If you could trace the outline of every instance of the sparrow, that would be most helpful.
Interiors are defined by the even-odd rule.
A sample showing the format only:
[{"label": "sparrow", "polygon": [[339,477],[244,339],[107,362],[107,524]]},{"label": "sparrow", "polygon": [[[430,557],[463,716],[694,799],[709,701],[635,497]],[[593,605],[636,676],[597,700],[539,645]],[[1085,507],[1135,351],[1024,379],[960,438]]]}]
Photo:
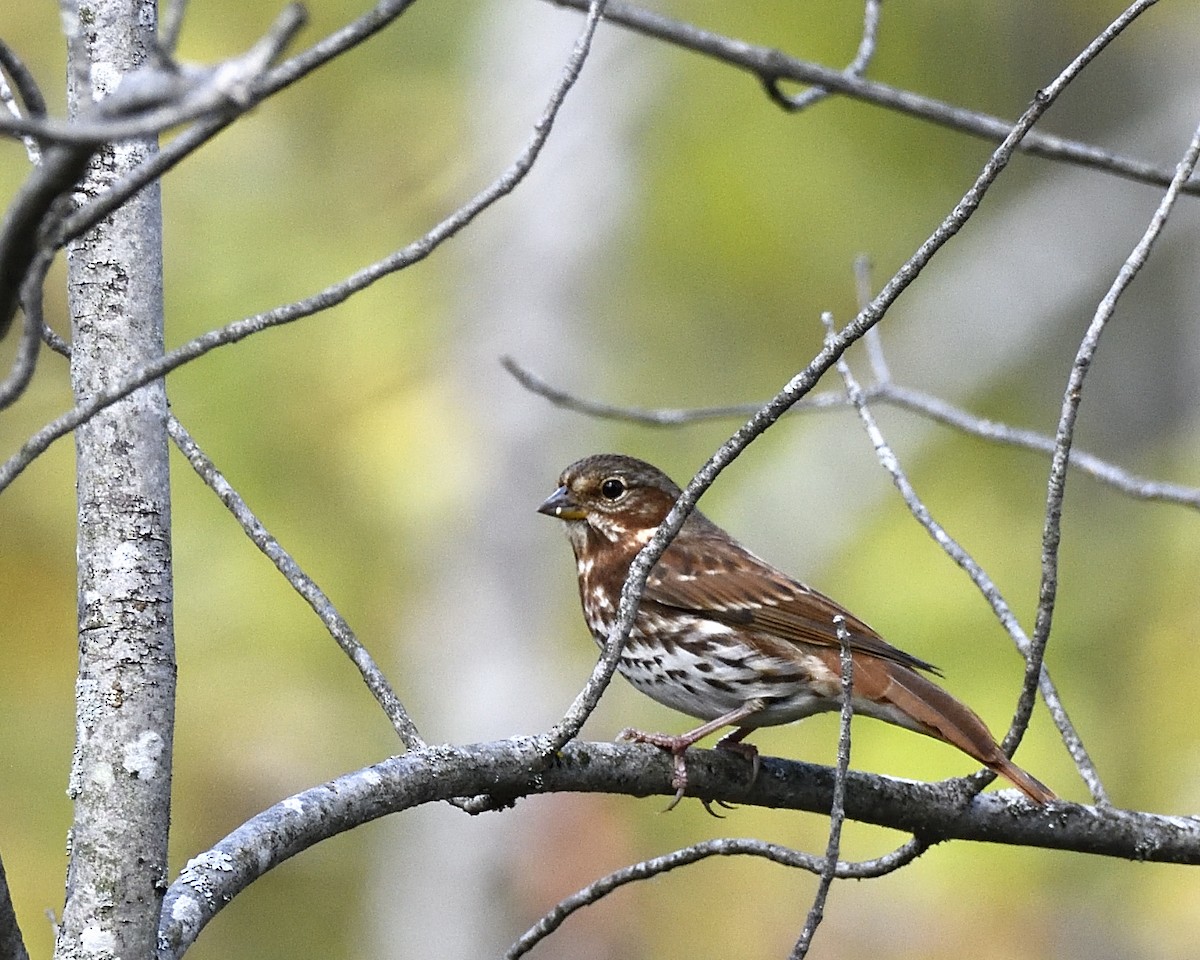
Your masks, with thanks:
[{"label": "sparrow", "polygon": [[[851,701],[854,714],[871,717],[948,743],[1008,780],[1037,805],[1057,799],[1052,791],[1005,756],[979,715],[923,674],[942,675],[932,664],[890,645],[876,631],[833,600],[768,564],[695,509],[652,569],[632,629],[618,661],[618,670],[639,692],[704,723],[680,736],[627,730],[622,737],[655,745],[673,754],[674,807],[688,786],[684,752],[700,739],[725,727],[734,728],[715,746],[743,753],[757,765],[757,749],[742,740],[758,728],[793,722],[820,712],[841,710],[842,686],[838,619],[848,634],[853,666]],[[682,492],[660,469],[632,457],[604,453],[579,460],[562,471],[558,487],[537,510],[562,521],[574,553],[584,618],[596,642],[602,649],[616,620],[621,591],[632,561],[653,536]]]}]

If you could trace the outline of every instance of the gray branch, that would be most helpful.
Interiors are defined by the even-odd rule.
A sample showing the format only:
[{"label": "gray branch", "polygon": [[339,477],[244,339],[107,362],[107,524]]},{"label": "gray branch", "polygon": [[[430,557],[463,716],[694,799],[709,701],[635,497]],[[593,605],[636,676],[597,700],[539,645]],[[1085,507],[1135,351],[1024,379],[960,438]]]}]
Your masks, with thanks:
[{"label": "gray branch", "polygon": [[[779,81],[790,81],[838,93],[994,142],[1002,142],[1014,126],[1013,122],[971,110],[845,72],[800,60],[774,49],[757,46],[672,19],[631,4],[614,0],[606,12],[606,19],[644,35],[687,49],[749,72],[765,85],[773,101],[783,104],[789,98],[778,89]],[[1070,139],[1033,131],[1021,141],[1020,151],[1045,158],[1084,166],[1143,183],[1165,187],[1171,180],[1172,170]],[[547,0],[556,5],[579,9],[586,7],[585,0]],[[1192,179],[1182,191],[1194,195],[1200,194],[1200,180]],[[1157,1],[1147,0],[1136,5],[1135,17]]]},{"label": "gray branch", "polygon": [[[317,843],[385,815],[464,795],[490,793],[499,805],[510,805],[525,796],[562,792],[598,792],[639,797],[673,795],[671,760],[658,749],[642,745],[572,742],[547,762],[541,738],[520,738],[483,744],[431,747],[389,759],[290,797],[247,821],[206,852],[192,859],[168,890],[163,906],[158,960],[177,960],[222,908],[261,875]],[[845,810],[847,818],[903,831],[918,837],[919,849],[952,839],[1020,845],[1145,861],[1200,865],[1200,818],[1166,816],[1057,802],[1043,809],[1026,802],[1013,791],[969,797],[963,780],[928,785],[851,771],[845,777]],[[837,774],[832,767],[764,758],[757,778],[749,785],[747,761],[724,751],[692,750],[688,759],[690,793],[713,800],[822,813],[830,811]],[[775,858],[808,869],[826,859],[781,856]],[[839,874],[869,876],[852,865],[839,864]],[[684,862],[701,857],[679,851],[671,856]],[[891,857],[913,857],[908,847]],[[743,852],[735,847],[711,852]]]},{"label": "gray branch", "polygon": [[253,543],[273,564],[322,621],[331,636],[359,671],[364,682],[383,710],[406,749],[426,746],[416,726],[376,662],[323,590],[308,576],[291,555],[266,528],[177,418],[169,414],[167,429],[172,440],[199,476],[227,508]]},{"label": "gray branch", "polygon": [[[996,443],[1047,454],[1054,452],[1054,437],[980,417],[931,394],[893,382],[873,358],[872,365],[879,379],[861,387],[865,401],[904,409],[967,434]],[[610,404],[583,397],[555,386],[507,355],[499,361],[524,388],[559,407],[593,417],[633,423],[650,427],[675,428],[716,419],[745,418],[763,407],[762,402],[693,408],[643,408]],[[1068,466],[1136,499],[1169,503],[1200,510],[1200,489],[1140,476],[1092,454],[1074,448]],[[852,406],[842,391],[810,393],[793,405],[790,413],[839,410]]]},{"label": "gray branch", "polygon": [[1086,377],[1103,333],[1114,313],[1119,299],[1145,264],[1171,213],[1185,184],[1189,181],[1200,158],[1200,128],[1196,129],[1167,189],[1142,236],[1120,269],[1109,289],[1099,304],[1077,350],[1064,392],[1049,475],[1042,543],[1039,599],[1030,651],[1027,655],[1026,679],[1014,718],[1003,745],[1010,752],[1019,743],[1027,728],[1033,710],[1035,681],[1043,670],[1043,660],[1051,629],[1058,587],[1058,557],[1061,540],[1061,522],[1072,444]]},{"label": "gray branch", "polygon": [[[827,859],[761,840],[749,838],[718,838],[699,843],[625,867],[597,880],[563,900],[518,938],[505,954],[505,960],[517,960],[560,927],[571,914],[598,901],[613,891],[630,883],[648,879],[714,856],[752,856],[819,875],[826,869]],[[911,862],[928,847],[911,840],[907,845],[884,857],[858,862],[837,861],[835,875],[837,879],[869,879],[885,875]]]}]

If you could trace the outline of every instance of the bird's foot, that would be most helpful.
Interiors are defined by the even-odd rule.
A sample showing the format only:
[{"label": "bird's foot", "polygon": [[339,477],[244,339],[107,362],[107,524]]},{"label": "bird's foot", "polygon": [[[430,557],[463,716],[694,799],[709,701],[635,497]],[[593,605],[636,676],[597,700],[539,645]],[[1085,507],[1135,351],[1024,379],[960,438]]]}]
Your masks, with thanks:
[{"label": "bird's foot", "polygon": [[[685,755],[686,750],[695,742],[694,738],[642,731],[634,728],[626,728],[620,732],[617,739],[623,741],[650,744],[671,753],[673,758],[673,772],[671,784],[676,790],[674,797],[663,812],[673,810],[685,796],[688,779]],[[702,801],[709,813],[719,817],[709,807],[708,802]]]}]

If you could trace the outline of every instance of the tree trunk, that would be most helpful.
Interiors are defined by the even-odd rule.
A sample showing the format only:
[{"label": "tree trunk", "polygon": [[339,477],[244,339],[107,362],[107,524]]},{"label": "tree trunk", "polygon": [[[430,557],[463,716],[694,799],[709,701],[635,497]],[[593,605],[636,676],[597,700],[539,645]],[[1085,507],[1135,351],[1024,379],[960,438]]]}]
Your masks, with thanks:
[{"label": "tree trunk", "polygon": [[[77,429],[79,672],[77,682],[77,729],[69,792],[75,803],[65,906],[54,955],[59,958],[118,956],[127,959],[153,957],[162,895],[165,888],[175,682],[165,388],[159,380],[103,412]],[[157,185],[147,188],[68,249],[69,305],[72,318],[72,382],[77,402],[163,352],[160,194]],[[142,63],[153,37],[155,10],[152,0],[101,0],[78,7],[78,34],[70,45],[69,109],[76,116],[94,99],[110,94],[122,75]],[[109,145],[96,156],[79,190],[91,197],[157,149],[155,140]]]}]

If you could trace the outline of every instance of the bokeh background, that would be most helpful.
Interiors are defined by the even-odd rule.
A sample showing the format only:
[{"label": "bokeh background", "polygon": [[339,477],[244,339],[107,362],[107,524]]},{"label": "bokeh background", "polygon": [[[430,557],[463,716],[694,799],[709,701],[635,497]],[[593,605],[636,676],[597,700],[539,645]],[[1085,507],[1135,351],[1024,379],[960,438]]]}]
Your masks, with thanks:
[{"label": "bokeh background", "polygon": [[[330,594],[390,675],[429,741],[474,742],[542,730],[558,717],[594,663],[560,530],[533,512],[567,461],[606,448],[652,459],[684,482],[739,421],[668,430],[592,421],[524,392],[498,365],[504,353],[585,397],[644,406],[749,402],[770,397],[820,346],[819,312],[854,313],[853,258],[869,254],[881,283],[933,229],[974,178],[991,147],[963,135],[838,98],[789,117],[735,70],[606,25],[539,164],[521,187],[430,258],[324,314],[215,352],[169,378],[172,408],[269,527]],[[165,179],[167,338],[173,346],[215,326],[307,295],[416,238],[500,173],[526,141],[583,21],[537,0],[422,0],[391,28],[239,122]],[[825,846],[824,817],[741,809],[713,821],[694,802],[665,817],[658,799],[559,796],[524,800],[514,812],[470,819],[453,809],[423,809],[343,835],[282,866],[237,899],[203,932],[192,957],[492,957],[561,897],[613,868],[713,835],[758,836],[817,852]],[[179,686],[172,872],[267,804],[395,751],[391,729],[320,626],[177,455],[173,461]],[[1018,157],[971,222],[891,311],[882,332],[895,377],[998,420],[1052,432],[1069,363],[1084,327],[1158,201],[1159,190],[1041,160]],[[1077,474],[1068,485],[1060,597],[1048,663],[1118,805],[1187,815],[1200,804],[1200,738],[1192,703],[1200,661],[1200,523],[1194,510],[1132,501]],[[1011,716],[1022,666],[980,597],[904,511],[851,412],[789,416],[751,447],[706,496],[703,508],[764,556],[840,599],[898,644],[943,666],[951,688],[1001,732]],[[883,880],[835,885],[812,956],[834,958],[1195,957],[1200,877],[1187,868],[956,843]],[[75,648],[72,444],[60,440],[0,498],[0,846],[31,954],[47,957],[63,887]],[[1151,262],[1121,305],[1092,372],[1079,429],[1081,447],[1153,477],[1200,485],[1200,215],[1185,198]],[[1011,118],[1122,8],[1093,0],[888,2],[871,77]],[[536,955],[568,958],[783,957],[803,923],[815,880],[762,862],[722,859],[628,888],[567,923]],[[884,427],[934,514],[975,554],[1031,629],[1047,462],[880,409]],[[1200,19],[1191,4],[1159,4],[1092,66],[1046,117],[1044,128],[1170,165],[1197,122]],[[837,66],[854,54],[862,9],[844,0],[673,2],[655,8],[726,34]],[[866,721],[856,726],[854,766],[915,779],[967,773],[972,765],[952,749]],[[181,46],[185,58],[210,62],[247,48],[276,12],[270,5],[193,0]],[[52,5],[5,4],[0,33],[28,61],[61,114],[64,56]],[[70,404],[65,363],[46,355],[31,393],[0,419],[3,454]],[[688,721],[636,696],[617,680],[584,733],[600,740],[629,724],[679,731]],[[1017,759],[1069,799],[1086,797],[1042,709]],[[760,734],[763,751],[827,763],[835,755],[835,717]],[[312,0],[308,43],[362,12],[365,4]],[[874,857],[905,839],[888,831],[848,824],[844,854]],[[20,145],[0,143],[0,184],[9,198],[28,171]],[[48,318],[66,332],[61,271],[49,288]]]}]

